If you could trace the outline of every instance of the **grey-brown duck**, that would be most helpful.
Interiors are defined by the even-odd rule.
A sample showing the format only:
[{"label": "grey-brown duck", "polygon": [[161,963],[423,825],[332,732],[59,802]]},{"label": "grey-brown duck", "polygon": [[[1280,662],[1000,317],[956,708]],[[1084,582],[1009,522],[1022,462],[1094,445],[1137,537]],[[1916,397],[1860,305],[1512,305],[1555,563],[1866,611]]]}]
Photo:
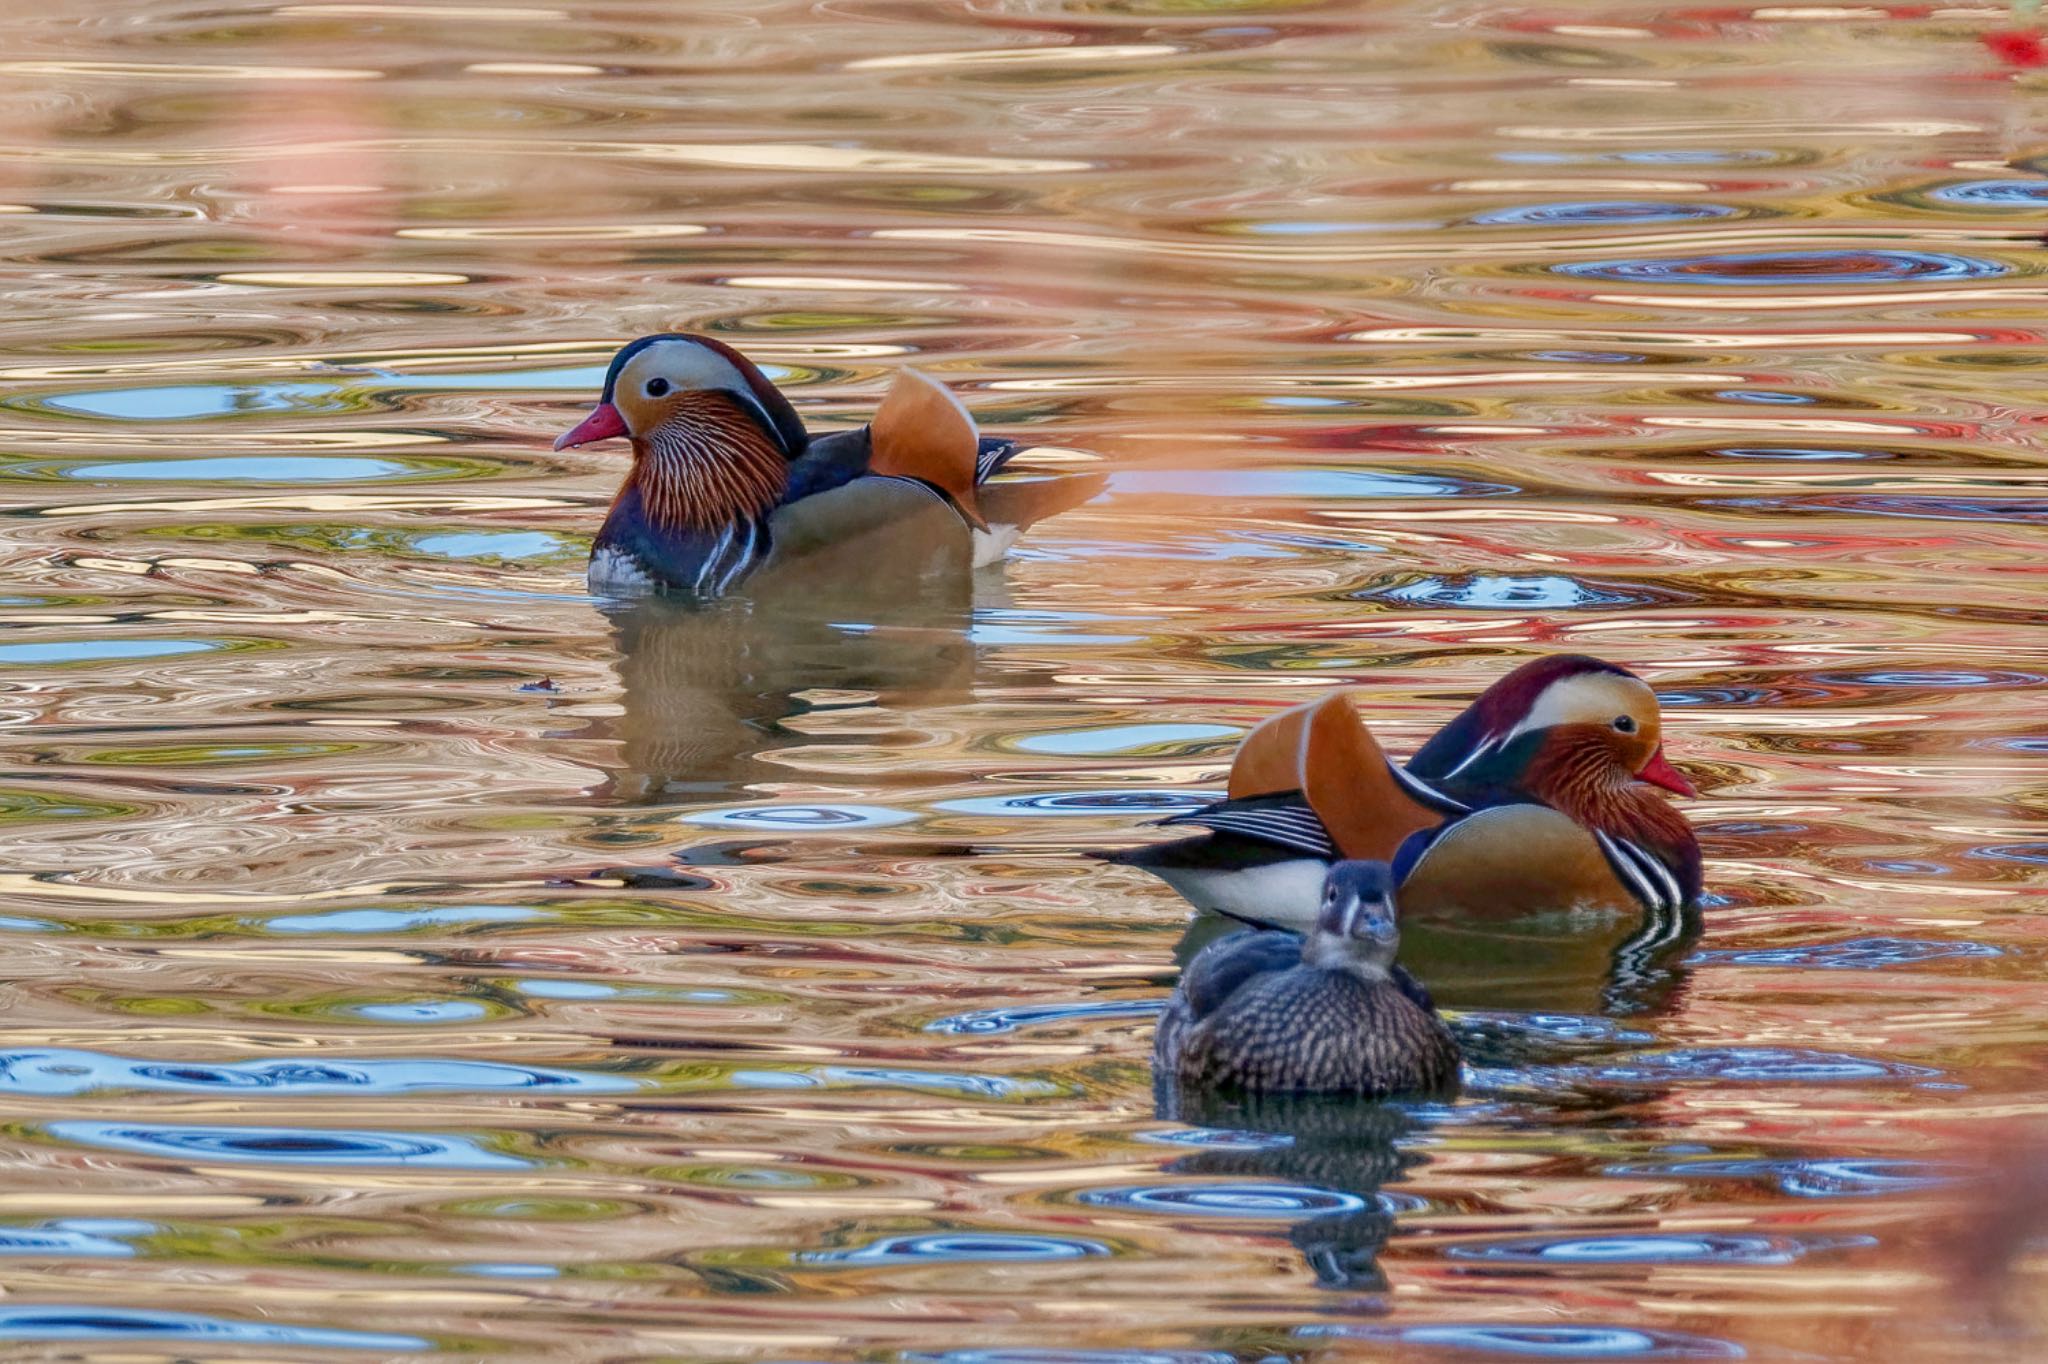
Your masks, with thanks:
[{"label": "grey-brown duck", "polygon": [[1457,1088],[1460,1053],[1424,988],[1395,962],[1399,939],[1391,869],[1380,861],[1341,861],[1329,868],[1317,920],[1307,936],[1256,929],[1212,942],[1190,963],[1161,1020],[1155,1040],[1155,1063],[1161,1078],[1194,1088],[1267,1093],[1330,1093],[1375,1098],[1448,1094]]}]

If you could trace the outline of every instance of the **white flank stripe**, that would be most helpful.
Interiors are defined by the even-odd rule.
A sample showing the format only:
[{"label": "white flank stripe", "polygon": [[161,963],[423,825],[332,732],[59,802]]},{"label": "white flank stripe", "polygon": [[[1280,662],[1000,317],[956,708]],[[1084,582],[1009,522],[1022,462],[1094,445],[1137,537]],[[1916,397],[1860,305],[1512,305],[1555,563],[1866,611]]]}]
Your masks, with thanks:
[{"label": "white flank stripe", "polygon": [[1663,900],[1655,886],[1647,880],[1643,871],[1629,855],[1606,833],[1596,830],[1594,834],[1612,868],[1640,902],[1653,909],[1662,908]]}]

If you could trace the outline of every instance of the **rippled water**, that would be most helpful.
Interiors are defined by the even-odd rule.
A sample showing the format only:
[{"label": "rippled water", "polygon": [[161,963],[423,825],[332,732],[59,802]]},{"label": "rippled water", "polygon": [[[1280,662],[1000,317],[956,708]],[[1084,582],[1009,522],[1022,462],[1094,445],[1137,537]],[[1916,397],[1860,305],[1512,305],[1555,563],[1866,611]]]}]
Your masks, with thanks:
[{"label": "rippled water", "polygon": [[[1278,1359],[2025,1359],[2048,1313],[1981,1311],[1954,1277],[1981,1231],[1959,1190],[2044,1107],[2039,877],[2048,857],[2041,433],[2048,89],[1998,73],[1974,41],[1993,8],[1326,5],[1197,0],[651,5],[163,4],[0,17],[0,235],[6,255],[4,614],[6,1039],[0,1055],[0,1344],[70,1357],[464,1356],[988,1364],[1241,1364]],[[1605,942],[1437,930],[1408,944],[1468,1045],[1471,1082],[1455,1106],[1154,1117],[1147,1048],[1186,916],[1164,887],[1078,857],[1212,791],[1237,736],[1270,708],[1339,681],[1363,685],[1401,751],[1515,660],[1566,647],[1626,661],[1662,689],[1719,901],[1676,971],[1617,982]],[[913,622],[603,611],[582,593],[581,556],[621,467],[610,448],[551,453],[625,337],[705,328],[762,358],[821,428],[855,421],[907,359],[956,385],[986,426],[1105,456],[1108,495],[1042,529],[968,615]]]}]

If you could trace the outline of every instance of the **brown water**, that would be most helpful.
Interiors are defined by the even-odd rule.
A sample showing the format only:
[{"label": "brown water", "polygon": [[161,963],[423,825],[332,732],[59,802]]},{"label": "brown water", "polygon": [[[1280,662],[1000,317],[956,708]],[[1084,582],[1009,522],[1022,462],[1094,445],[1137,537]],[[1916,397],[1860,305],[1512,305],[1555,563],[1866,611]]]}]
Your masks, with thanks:
[{"label": "brown water", "polygon": [[[2041,385],[2048,87],[2011,83],[1974,44],[1994,9],[1261,4],[1254,0],[630,5],[124,4],[5,8],[0,113],[5,435],[5,1053],[0,1058],[0,1340],[24,1358],[404,1357],[1130,1364],[1287,1360],[2027,1358],[2031,1312],[2001,1321],[1955,1280],[1972,1166],[2044,1109],[2039,868],[2044,861]],[[1209,1129],[1154,1118],[1147,1047],[1186,911],[1161,885],[1079,858],[1214,785],[1239,733],[1274,706],[1353,681],[1401,752],[1516,660],[1566,647],[1625,661],[1657,683],[1711,861],[1705,935],[1653,981],[1617,981],[1602,952],[1473,936],[1410,944],[1471,1051],[1469,1092],[1452,1108],[1249,1116]],[[907,625],[605,612],[582,593],[582,554],[621,467],[613,449],[550,453],[624,338],[688,326],[764,358],[820,428],[855,421],[910,360],[955,384],[987,427],[1106,456],[1109,495],[1041,529],[967,619]]]}]

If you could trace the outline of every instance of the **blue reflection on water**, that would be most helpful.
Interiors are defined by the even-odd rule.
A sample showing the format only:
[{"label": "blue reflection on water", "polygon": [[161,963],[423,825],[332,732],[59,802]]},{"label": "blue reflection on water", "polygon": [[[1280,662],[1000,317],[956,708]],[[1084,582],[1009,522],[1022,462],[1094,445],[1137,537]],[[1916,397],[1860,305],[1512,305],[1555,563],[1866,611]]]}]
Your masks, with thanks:
[{"label": "blue reflection on water", "polygon": [[394,1003],[366,1003],[346,1006],[338,1012],[377,1022],[432,1025],[475,1021],[486,1016],[488,1011],[482,1004],[466,1000],[443,1000]]},{"label": "blue reflection on water", "polygon": [[1603,1265],[1616,1264],[1725,1264],[1783,1266],[1816,1251],[1876,1245],[1875,1237],[1804,1238],[1750,1234],[1640,1232],[1597,1236],[1536,1236],[1454,1245],[1445,1251],[1449,1258],[1515,1264]]},{"label": "blue reflection on water", "polygon": [[392,1094],[422,1092],[533,1090],[587,1093],[617,1093],[643,1088],[641,1080],[620,1076],[481,1061],[428,1059],[347,1059],[324,1061],[285,1059],[242,1062],[189,1062],[134,1059],[78,1049],[24,1049],[0,1051],[0,1093],[73,1096],[110,1091],[218,1092],[223,1090],[285,1092],[300,1094]]},{"label": "blue reflection on water", "polygon": [[1287,1218],[1364,1210],[1369,1200],[1357,1194],[1308,1186],[1277,1183],[1243,1182],[1223,1184],[1177,1184],[1091,1188],[1076,1194],[1077,1201],[1092,1206],[1157,1213],[1242,1218]]},{"label": "blue reflection on water", "polygon": [[1111,1255],[1109,1247],[1096,1241],[1039,1234],[950,1231],[886,1236],[854,1248],[797,1252],[792,1259],[806,1265],[858,1268],[917,1262],[941,1262],[952,1263],[1061,1261]]},{"label": "blue reflection on water", "polygon": [[1359,594],[1418,605],[1462,607],[1472,609],[1515,610],[1566,609],[1634,604],[1656,600],[1651,592],[1595,587],[1562,574],[1473,574],[1454,578],[1429,577]]},{"label": "blue reflection on water", "polygon": [[1240,1151],[1284,1149],[1295,1145],[1295,1138],[1290,1134],[1214,1128],[1178,1128],[1136,1133],[1135,1140],[1146,1143],[1211,1151]]},{"label": "blue reflection on water", "polygon": [[1108,489],[1115,495],[1163,495],[1302,499],[1431,498],[1502,496],[1520,491],[1511,485],[1424,475],[1356,469],[1215,469],[1211,470],[1128,470],[1111,474]]},{"label": "blue reflection on water", "polygon": [[291,456],[223,457],[165,460],[135,460],[62,467],[63,477],[86,481],[268,482],[285,484],[370,481],[397,477],[416,472],[406,465],[392,461],[366,458],[295,455]]},{"label": "blue reflection on water", "polygon": [[436,1134],[254,1126],[138,1125],[102,1121],[62,1120],[46,1124],[44,1131],[61,1140],[88,1146],[158,1156],[290,1165],[345,1166],[397,1166],[451,1169],[502,1170],[531,1168],[533,1161],[484,1149],[471,1138]]},{"label": "blue reflection on water", "polygon": [[43,403],[52,408],[119,420],[142,421],[184,420],[227,414],[333,410],[339,389],[332,384],[295,382],[242,385],[174,385],[103,390],[84,390],[43,398]]},{"label": "blue reflection on water", "polygon": [[1008,1033],[1036,1025],[1113,1018],[1150,1017],[1163,1010],[1165,1000],[1155,998],[1015,1006],[973,1011],[949,1016],[926,1024],[925,1031],[985,1036]]},{"label": "blue reflection on water", "polygon": [[1888,687],[1950,689],[1973,688],[2033,688],[2048,680],[2040,674],[2029,672],[2003,671],[1872,669],[1871,670],[1816,674],[1814,680],[1822,684],[1855,687]]},{"label": "blue reflection on water", "polygon": [[26,664],[153,659],[214,651],[223,647],[219,642],[199,640],[135,639],[102,639],[0,644],[0,664]]},{"label": "blue reflection on water", "polygon": [[1725,447],[1706,450],[1705,454],[1716,457],[1782,461],[1864,461],[1893,458],[1889,452],[1834,448],[1753,446],[1749,447]]},{"label": "blue reflection on water", "polygon": [[1301,1337],[1364,1340],[1455,1351],[1573,1359],[1742,1359],[1747,1353],[1733,1342],[1692,1334],[1615,1325],[1445,1324],[1404,1326],[1320,1324],[1300,1327],[1295,1332]]},{"label": "blue reflection on water", "polygon": [[1244,731],[1236,727],[1211,724],[1183,723],[1161,723],[1082,729],[1035,734],[1016,740],[1014,746],[1022,751],[1067,756],[1088,756],[1132,753],[1150,747],[1236,737]]},{"label": "blue reflection on water", "polygon": [[1616,260],[1563,264],[1549,267],[1556,273],[1575,277],[1641,284],[1658,283],[1732,287],[1939,282],[1997,277],[2011,272],[2010,266],[1993,260],[1950,253],[1897,250],[1853,250],[1847,249],[1725,254],[1638,260]]},{"label": "blue reflection on water", "polygon": [[1787,967],[1827,970],[1872,970],[1955,957],[1981,958],[2003,956],[2002,948],[1970,941],[1941,941],[1886,937],[1872,937],[1828,943],[1787,945],[1773,948],[1711,950],[1698,952],[1694,960],[1744,966]]},{"label": "blue reflection on water", "polygon": [[1222,798],[1220,791],[1160,789],[1134,790],[1121,788],[1089,790],[1025,793],[948,800],[934,803],[934,810],[972,814],[1055,816],[1095,816],[1107,814],[1148,814],[1162,816],[1201,807]]},{"label": "blue reflection on water", "polygon": [[925,1071],[876,1067],[827,1066],[810,1069],[771,1070],[761,1069],[736,1070],[728,1077],[734,1085],[757,1089],[896,1088],[982,1098],[1006,1099],[1055,1096],[1063,1092],[1060,1087],[1045,1081],[960,1072]]},{"label": "blue reflection on water", "polygon": [[514,922],[544,917],[542,911],[529,907],[492,905],[471,905],[405,910],[339,910],[303,915],[288,915],[267,919],[247,919],[244,923],[282,933],[344,933],[367,934],[397,933],[415,929],[495,922]]},{"label": "blue reflection on water", "polygon": [[676,817],[683,822],[713,826],[784,831],[834,831],[843,829],[888,827],[912,822],[921,817],[915,812],[875,806],[849,804],[828,806],[759,806],[697,811]]},{"label": "blue reflection on water", "polygon": [[1949,1183],[1963,1176],[1961,1167],[1898,1159],[1816,1158],[1707,1159],[1623,1164],[1605,1168],[1608,1175],[1645,1177],[1761,1180],[1775,1183],[1783,1192],[1800,1197],[1859,1197],[1923,1190]]},{"label": "blue reflection on water", "polygon": [[124,1219],[60,1219],[23,1226],[0,1226],[0,1255],[105,1258],[133,1258],[137,1249],[120,1238],[151,1234],[159,1229],[154,1223]]},{"label": "blue reflection on water", "polygon": [[2048,206],[2048,182],[2039,180],[2003,179],[1985,179],[1941,185],[1928,191],[1926,197],[1933,202],[1972,208],[2009,208],[2036,211]]},{"label": "blue reflection on water", "polygon": [[1583,201],[1550,203],[1520,206],[1482,213],[1465,220],[1473,225],[1541,226],[1565,224],[1650,223],[1731,218],[1741,215],[1739,209],[1720,204],[1641,201]]},{"label": "blue reflection on water", "polygon": [[1633,1054],[1627,1061],[1593,1069],[1592,1076],[1599,1081],[1634,1083],[1670,1083],[1694,1081],[1769,1083],[1817,1083],[1932,1078],[1943,1074],[1937,1069],[1895,1061],[1869,1059],[1841,1053],[1785,1047],[1703,1047]]},{"label": "blue reflection on water", "polygon": [[1818,402],[1819,398],[1813,395],[1767,390],[1730,389],[1713,392],[1710,397],[1731,401],[1767,405],[1810,405]]},{"label": "blue reflection on water", "polygon": [[516,988],[526,995],[539,998],[574,999],[593,999],[610,997],[619,993],[619,987],[600,983],[566,979],[525,979],[514,982]]},{"label": "blue reflection on water", "polygon": [[155,1311],[98,1305],[11,1305],[0,1305],[0,1340],[169,1340],[232,1344],[281,1345],[309,1349],[313,1348],[420,1351],[433,1348],[428,1339],[409,1335],[237,1320],[186,1313]]},{"label": "blue reflection on water", "polygon": [[493,558],[505,560],[537,559],[551,557],[568,552],[568,545],[556,536],[542,532],[510,531],[489,532],[454,532],[424,536],[412,542],[412,547],[422,553],[454,559]]},{"label": "blue reflection on water", "polygon": [[903,1364],[1238,1364],[1239,1356],[1222,1351],[1178,1350],[1106,1350],[1042,1348],[954,1349],[943,1353],[906,1352],[899,1357]]},{"label": "blue reflection on water", "polygon": [[1703,499],[1700,505],[1766,511],[1775,514],[1794,508],[1803,513],[1817,509],[1870,516],[2015,524],[2027,524],[2048,521],[2048,502],[2024,498],[1978,498],[1949,495],[1868,494],[1819,497],[1804,494],[1796,499],[1774,498]]}]

